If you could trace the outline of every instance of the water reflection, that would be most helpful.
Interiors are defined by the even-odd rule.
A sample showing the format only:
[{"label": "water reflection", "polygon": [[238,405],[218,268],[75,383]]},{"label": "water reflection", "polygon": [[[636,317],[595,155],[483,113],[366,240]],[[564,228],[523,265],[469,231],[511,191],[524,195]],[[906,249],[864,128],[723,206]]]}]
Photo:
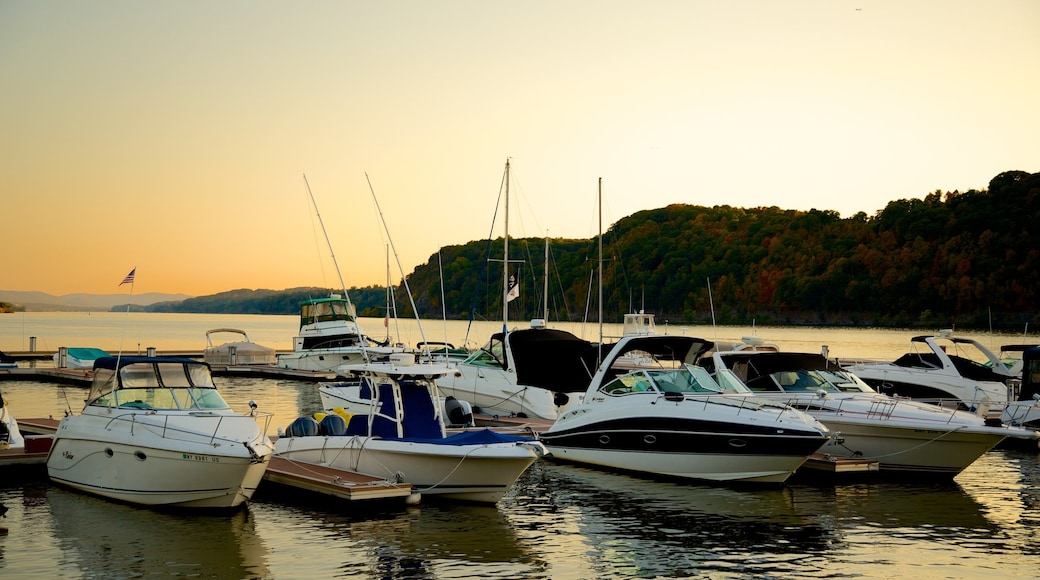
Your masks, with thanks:
[{"label": "water reflection", "polygon": [[135,577],[158,574],[168,575],[237,578],[263,578],[269,575],[266,559],[266,547],[254,530],[254,519],[248,510],[238,510],[232,513],[205,515],[194,513],[169,513],[120,504],[51,486],[46,491],[46,501],[53,521],[55,540],[61,553],[61,568],[77,568],[86,576],[109,577]]},{"label": "water reflection", "polygon": [[532,552],[521,544],[509,520],[495,507],[472,505],[435,504],[383,512],[369,511],[342,503],[302,497],[276,497],[269,492],[260,496],[249,508],[259,514],[277,514],[277,535],[301,552],[321,551],[321,561],[294,562],[290,570],[274,570],[278,577],[326,577],[330,570],[337,570],[336,576],[371,575],[390,578],[412,578],[474,576],[477,570],[482,577],[517,577],[544,566]]},{"label": "water reflection", "polygon": [[656,481],[569,465],[539,462],[522,478],[511,501],[510,514],[517,527],[527,531],[526,539],[553,550],[554,576],[582,577],[581,570],[601,570],[608,574],[647,576],[679,576],[712,572],[746,571],[751,553],[759,571],[787,569],[792,561],[810,560],[841,537],[798,504],[790,488],[738,489]]}]

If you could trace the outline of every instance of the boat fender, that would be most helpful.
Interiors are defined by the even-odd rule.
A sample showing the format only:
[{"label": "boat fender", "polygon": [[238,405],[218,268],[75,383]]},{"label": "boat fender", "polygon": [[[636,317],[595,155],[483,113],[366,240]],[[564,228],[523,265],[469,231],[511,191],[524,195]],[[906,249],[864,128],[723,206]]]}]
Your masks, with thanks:
[{"label": "boat fender", "polygon": [[346,434],[347,428],[347,421],[341,416],[337,414],[330,414],[324,416],[318,424],[318,434],[322,436],[341,436]]},{"label": "boat fender", "polygon": [[304,417],[300,417],[295,420],[285,429],[285,437],[294,437],[317,436],[319,423],[313,417]]}]

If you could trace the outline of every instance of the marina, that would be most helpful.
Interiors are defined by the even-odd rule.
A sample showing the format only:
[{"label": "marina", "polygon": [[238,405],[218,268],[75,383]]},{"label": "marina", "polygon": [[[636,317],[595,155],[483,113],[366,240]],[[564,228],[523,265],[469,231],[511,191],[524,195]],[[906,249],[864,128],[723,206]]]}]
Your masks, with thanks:
[{"label": "marina", "polygon": [[[1040,523],[1040,460],[1037,453],[999,449],[988,452],[949,482],[893,481],[877,477],[870,462],[807,461],[802,470],[817,469],[823,477],[794,477],[782,486],[744,488],[660,481],[544,460],[536,461],[494,506],[425,501],[410,505],[405,494],[382,501],[349,500],[264,479],[248,506],[228,516],[171,514],[109,502],[53,485],[39,472],[42,465],[3,469],[0,502],[10,509],[1,524],[10,531],[0,539],[0,573],[7,577],[139,576],[157,573],[245,578],[350,577],[473,577],[550,578],[707,576],[792,578],[849,576],[976,577],[1033,578],[1040,559],[1033,548]],[[221,374],[214,368],[218,387],[232,409],[246,409],[249,400],[274,416],[273,429],[284,428],[296,417],[321,410],[317,381],[278,376]],[[4,396],[28,434],[44,431],[85,396],[85,388],[41,373],[31,378],[0,379]],[[893,342],[898,350],[908,333],[839,329],[767,329],[768,336],[791,350],[817,350],[824,340],[834,355],[890,357],[884,348],[866,347],[873,341]],[[145,320],[137,324],[199,325],[195,346],[206,327],[243,327],[259,342],[270,327],[256,328],[237,318],[218,325],[208,317],[183,316]],[[477,420],[504,428],[540,431],[547,425],[532,418],[477,416]],[[165,348],[193,351],[192,345],[149,340]],[[121,538],[128,533],[143,539],[132,550]],[[747,329],[717,329],[729,337],[750,333]],[[711,336],[713,329],[684,329],[684,333]],[[109,345],[95,338],[67,343]],[[168,537],[161,549],[147,538]]]}]

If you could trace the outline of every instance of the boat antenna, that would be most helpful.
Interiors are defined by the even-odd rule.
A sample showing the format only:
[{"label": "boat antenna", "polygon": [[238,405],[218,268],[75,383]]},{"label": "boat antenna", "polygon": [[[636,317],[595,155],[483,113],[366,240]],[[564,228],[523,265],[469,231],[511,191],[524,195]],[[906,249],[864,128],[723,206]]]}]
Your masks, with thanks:
[{"label": "boat antenna", "polygon": [[[327,244],[343,293],[347,303],[347,312],[355,328],[355,331],[359,339],[363,337],[357,321],[356,311],[350,299],[330,240],[321,215],[311,189],[309,182],[304,173],[303,178],[310,198]],[[364,339],[358,342],[364,360],[369,363],[369,358]]]},{"label": "boat antenna", "polygon": [[392,250],[400,273],[402,277],[402,282],[409,299],[412,310],[415,316],[422,343],[425,345],[425,353],[428,359],[430,355],[429,345],[426,339],[415,302],[402,267],[400,259],[391,237],[382,211],[367,172],[365,174],[367,183],[389,243],[389,245]]}]

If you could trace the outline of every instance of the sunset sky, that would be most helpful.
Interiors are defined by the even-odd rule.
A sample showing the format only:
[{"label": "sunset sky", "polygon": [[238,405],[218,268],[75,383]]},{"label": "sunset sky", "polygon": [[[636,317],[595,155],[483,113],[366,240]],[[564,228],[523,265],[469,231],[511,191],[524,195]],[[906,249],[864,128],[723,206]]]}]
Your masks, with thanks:
[{"label": "sunset sky", "polygon": [[[920,198],[933,191],[984,189],[992,177],[1006,170],[1040,171],[1040,7],[1036,0],[804,1],[455,1],[0,1],[0,245],[4,250],[0,290],[116,294],[123,277],[136,266],[135,291],[203,295],[241,288],[340,286],[304,182],[307,176],[347,287],[385,283],[387,242],[366,173],[406,274],[445,246],[486,239],[491,232],[504,163],[513,160],[510,235],[585,238],[597,235],[597,180],[602,177],[605,226],[637,211],[675,203],[835,210],[845,218],[861,211],[871,216],[893,199]],[[391,253],[393,279],[401,278]],[[501,213],[493,235],[502,236]]]}]

